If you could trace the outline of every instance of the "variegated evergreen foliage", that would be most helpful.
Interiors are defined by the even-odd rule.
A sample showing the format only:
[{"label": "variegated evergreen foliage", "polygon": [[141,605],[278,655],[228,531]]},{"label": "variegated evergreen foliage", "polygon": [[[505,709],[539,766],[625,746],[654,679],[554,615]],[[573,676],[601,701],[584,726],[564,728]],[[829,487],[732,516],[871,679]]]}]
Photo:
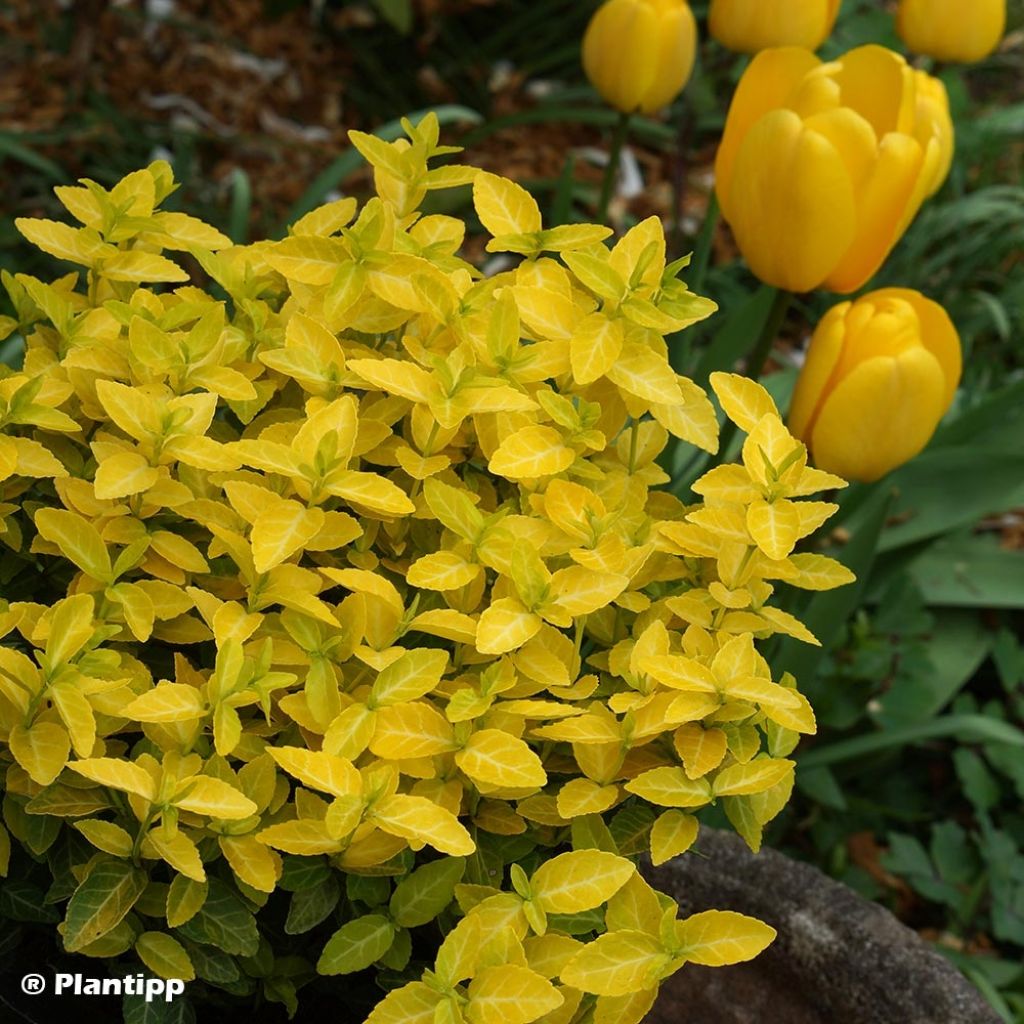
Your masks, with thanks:
[{"label": "variegated evergreen foliage", "polygon": [[[716,910],[685,918],[637,874],[633,859],[648,850],[656,864],[683,853],[697,837],[699,809],[717,801],[752,848],[790,795],[796,741],[816,724],[792,677],[773,681],[755,643],[778,632],[816,642],[797,620],[770,604],[775,583],[825,590],[849,579],[839,564],[793,549],[835,506],[801,498],[843,482],[811,468],[761,386],[725,373],[712,381],[723,410],[748,434],[740,463],[717,467],[698,482],[690,505],[657,488],[668,479],[655,461],[671,434],[710,452],[717,448],[717,415],[702,390],[670,369],[664,339],[714,309],[678,280],[657,219],[642,222],[609,248],[599,225],[543,226],[535,201],[515,183],[459,165],[428,169],[428,159],[447,152],[430,117],[395,144],[353,134],[374,169],[378,198],[337,200],[300,219],[285,240],[238,246],[187,214],[158,211],[175,184],[161,161],[106,190],[90,181],[57,192],[80,226],[26,219],[19,229],[43,250],[86,269],[48,283],[20,274],[6,280],[28,348],[21,370],[0,369],[0,494],[6,567],[34,565],[33,599],[0,603],[0,755],[5,771],[3,867],[13,839],[53,865],[65,949],[103,958],[137,954],[152,971],[245,991],[248,984],[294,1007],[296,959],[269,945],[260,914],[269,900],[290,900],[287,931],[331,933],[315,967],[325,975],[382,967],[407,979],[376,1006],[372,1024],[527,1024],[532,1021],[630,1024],[646,1014],[660,981],[687,962],[717,965],[754,957],[774,936],[766,924]],[[514,268],[487,278],[458,255],[466,228],[457,218],[417,213],[427,191],[469,185],[492,250],[522,255]],[[190,252],[213,282],[208,291],[192,285],[173,253]]]}]

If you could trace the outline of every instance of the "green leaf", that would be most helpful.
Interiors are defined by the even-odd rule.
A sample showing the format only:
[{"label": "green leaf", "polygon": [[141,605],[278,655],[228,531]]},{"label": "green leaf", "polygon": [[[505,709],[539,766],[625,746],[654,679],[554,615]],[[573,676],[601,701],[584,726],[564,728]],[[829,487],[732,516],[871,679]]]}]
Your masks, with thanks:
[{"label": "green leaf", "polygon": [[340,898],[340,888],[334,876],[330,876],[315,886],[297,890],[291,897],[288,914],[284,927],[285,932],[290,935],[301,934],[310,930],[327,918],[337,905]]},{"label": "green leaf", "polygon": [[226,953],[247,956],[254,956],[259,946],[259,935],[254,917],[242,899],[229,885],[217,878],[210,878],[207,898],[196,914],[175,931],[195,942],[214,946]]},{"label": "green leaf", "polygon": [[413,9],[411,0],[373,0],[374,4],[387,21],[401,34],[406,35],[411,31],[413,24]]},{"label": "green leaf", "polygon": [[61,919],[57,909],[45,902],[45,895],[42,890],[28,882],[12,879],[0,885],[0,918],[9,920],[36,923],[56,923]]},{"label": "green leaf", "polygon": [[196,1016],[194,1006],[186,995],[179,996],[169,1002],[163,996],[147,1001],[145,995],[125,995],[122,1002],[123,1024],[195,1024]]},{"label": "green leaf", "polygon": [[995,536],[979,534],[963,534],[938,539],[906,567],[929,606],[942,606],[1015,609],[1024,607],[1024,551],[1003,549]]},{"label": "green leaf", "polygon": [[368,967],[385,954],[390,947],[395,935],[395,925],[385,916],[374,913],[349,922],[336,931],[325,947],[317,965],[317,972],[323,975],[334,975],[354,973]]},{"label": "green leaf", "polygon": [[121,922],[141,895],[148,882],[146,873],[123,861],[108,861],[97,864],[76,890],[69,903],[65,920],[64,946],[70,952],[77,951],[105,935]]},{"label": "green leaf", "polygon": [[389,907],[392,918],[402,927],[411,928],[426,924],[438,916],[453,899],[455,886],[462,878],[465,871],[465,858],[446,857],[423,865],[398,884],[391,898]]},{"label": "green leaf", "polygon": [[1008,723],[998,721],[979,714],[952,714],[923,723],[881,731],[850,739],[815,746],[799,756],[799,765],[802,770],[835,764],[924,741],[955,736],[961,742],[1000,742],[1024,749],[1024,732]]},{"label": "green leaf", "polygon": [[726,316],[699,361],[693,376],[695,382],[704,386],[714,371],[732,371],[738,361],[748,354],[753,342],[758,336],[775,301],[776,288],[763,284],[745,303],[735,305],[730,313]]},{"label": "green leaf", "polygon": [[[1018,451],[995,450],[989,445],[932,448],[885,479],[899,494],[892,512],[898,523],[885,531],[880,540],[879,551],[890,551],[973,524],[982,517],[1024,505],[1024,454]],[[955,481],[957,500],[950,500],[951,481]]]},{"label": "green leaf", "polygon": [[927,656],[932,670],[925,672],[917,672],[902,678],[880,698],[878,720],[888,726],[914,723],[934,716],[971,680],[991,649],[994,635],[987,630],[978,612],[947,609],[937,614],[927,645]]}]

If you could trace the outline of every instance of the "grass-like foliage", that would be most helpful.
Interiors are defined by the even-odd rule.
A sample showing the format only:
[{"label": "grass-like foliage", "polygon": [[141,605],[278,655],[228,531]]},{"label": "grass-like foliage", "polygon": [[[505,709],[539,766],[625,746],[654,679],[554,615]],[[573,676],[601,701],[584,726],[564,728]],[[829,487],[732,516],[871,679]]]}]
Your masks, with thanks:
[{"label": "grass-like foliage", "polygon": [[[5,277],[26,349],[22,368],[0,367],[0,502],[6,595],[0,610],[0,762],[5,772],[2,868],[46,861],[65,950],[132,963],[133,951],[151,971],[296,1005],[296,986],[311,975],[383,971],[390,990],[369,1019],[403,1022],[639,1021],[663,979],[687,962],[717,965],[754,957],[774,936],[767,924],[715,910],[684,918],[635,871],[640,853],[662,862],[692,845],[701,808],[717,802],[753,848],[793,788],[792,749],[816,721],[790,675],[773,682],[755,643],[777,633],[817,642],[795,618],[770,604],[776,582],[822,591],[849,581],[849,572],[824,556],[792,552],[836,507],[802,498],[843,482],[812,467],[759,384],[725,373],[711,381],[724,411],[747,435],[741,463],[717,466],[697,482],[691,505],[657,488],[668,480],[655,460],[671,435],[714,453],[719,425],[709,397],[670,368],[664,338],[713,311],[677,278],[686,261],[667,265],[661,223],[647,219],[608,248],[606,227],[576,224],[544,230],[536,203],[515,183],[458,165],[427,169],[439,147],[436,119],[426,118],[398,144],[353,134],[374,169],[378,198],[335,200],[300,219],[285,240],[238,246],[188,214],[158,211],[175,182],[161,161],[105,190],[89,180],[57,193],[80,227],[41,219],[18,222],[23,234],[46,252],[85,268],[50,283],[22,274]],[[427,191],[469,185],[492,251],[513,253],[514,268],[487,278],[460,257],[464,223],[416,212]],[[286,904],[285,933],[310,936],[311,960],[266,923]],[[212,281],[207,291],[190,283],[174,252],[189,252]]]}]

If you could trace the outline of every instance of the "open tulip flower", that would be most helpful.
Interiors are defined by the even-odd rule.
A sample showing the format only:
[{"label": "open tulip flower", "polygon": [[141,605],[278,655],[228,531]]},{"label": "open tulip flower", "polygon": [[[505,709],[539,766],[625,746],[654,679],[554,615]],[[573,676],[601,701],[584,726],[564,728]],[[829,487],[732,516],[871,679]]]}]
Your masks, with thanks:
[{"label": "open tulip flower", "polygon": [[834,62],[824,63],[807,49],[792,47],[764,50],[751,61],[733,97],[716,162],[716,189],[721,209],[751,270],[766,283],[798,293],[821,287],[844,294],[858,289],[875,273],[926,199],[940,187],[950,164],[953,132],[943,85],[913,70],[901,56],[881,46],[871,45],[852,50]]},{"label": "open tulip flower", "polygon": [[970,4],[961,0],[900,0],[897,12],[897,32],[911,51],[945,61],[972,63],[984,59],[996,49],[1005,31],[1006,13],[1006,0],[971,0]]},{"label": "open tulip flower", "polygon": [[638,111],[649,115],[671,102],[681,91],[690,77],[695,59],[697,32],[695,19],[685,0],[608,0],[595,14],[588,25],[583,42],[583,65],[588,78],[606,102],[626,114]]},{"label": "open tulip flower", "polygon": [[839,303],[826,314],[814,332],[793,398],[789,420],[790,430],[809,446],[817,467],[853,480],[871,482],[914,457],[925,447],[952,401],[961,374],[961,349],[956,329],[942,307],[914,290],[891,288],[873,291],[852,302]]},{"label": "open tulip flower", "polygon": [[712,0],[709,15],[709,33],[725,47],[736,52],[754,53],[766,48],[791,45],[817,49],[832,32],[842,0]]}]

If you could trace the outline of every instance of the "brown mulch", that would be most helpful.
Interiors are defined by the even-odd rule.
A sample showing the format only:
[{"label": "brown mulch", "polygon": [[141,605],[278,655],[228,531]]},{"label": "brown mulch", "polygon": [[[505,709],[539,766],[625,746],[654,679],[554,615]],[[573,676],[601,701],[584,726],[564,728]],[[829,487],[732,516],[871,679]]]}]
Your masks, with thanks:
[{"label": "brown mulch", "polygon": [[[123,155],[128,145],[140,164],[151,158],[152,145],[176,132],[195,138],[196,177],[189,188],[202,188],[204,201],[222,204],[226,199],[216,185],[228,182],[235,167],[245,170],[253,187],[253,218],[275,224],[312,181],[347,146],[346,131],[373,127],[348,99],[353,83],[354,51],[378,25],[371,5],[318,5],[306,0],[268,17],[265,0],[77,0],[0,0],[0,131],[21,139],[35,152],[58,163],[70,177],[96,176],[97,156],[116,166],[131,158]],[[498,132],[466,152],[464,160],[522,181],[556,180],[562,173],[568,152],[607,147],[600,130],[579,124],[535,124]],[[424,105],[455,100],[430,68],[430,48],[438,18],[493,4],[496,0],[417,0],[416,50],[424,59],[414,78]],[[672,157],[633,146],[646,191],[627,205],[632,216],[656,214],[672,221]],[[514,70],[491,76],[492,117],[515,113],[534,104],[527,81]],[[686,171],[690,184],[683,207],[684,224],[699,224],[707,207],[710,155],[702,153]],[[9,213],[46,213],[47,195],[36,193],[37,178],[14,163]],[[575,162],[575,179],[598,189],[602,170],[583,156]],[[349,183],[358,188],[367,182],[364,174]],[[626,211],[621,202],[612,207],[613,217]],[[183,201],[195,204],[198,198],[190,192]]]}]

